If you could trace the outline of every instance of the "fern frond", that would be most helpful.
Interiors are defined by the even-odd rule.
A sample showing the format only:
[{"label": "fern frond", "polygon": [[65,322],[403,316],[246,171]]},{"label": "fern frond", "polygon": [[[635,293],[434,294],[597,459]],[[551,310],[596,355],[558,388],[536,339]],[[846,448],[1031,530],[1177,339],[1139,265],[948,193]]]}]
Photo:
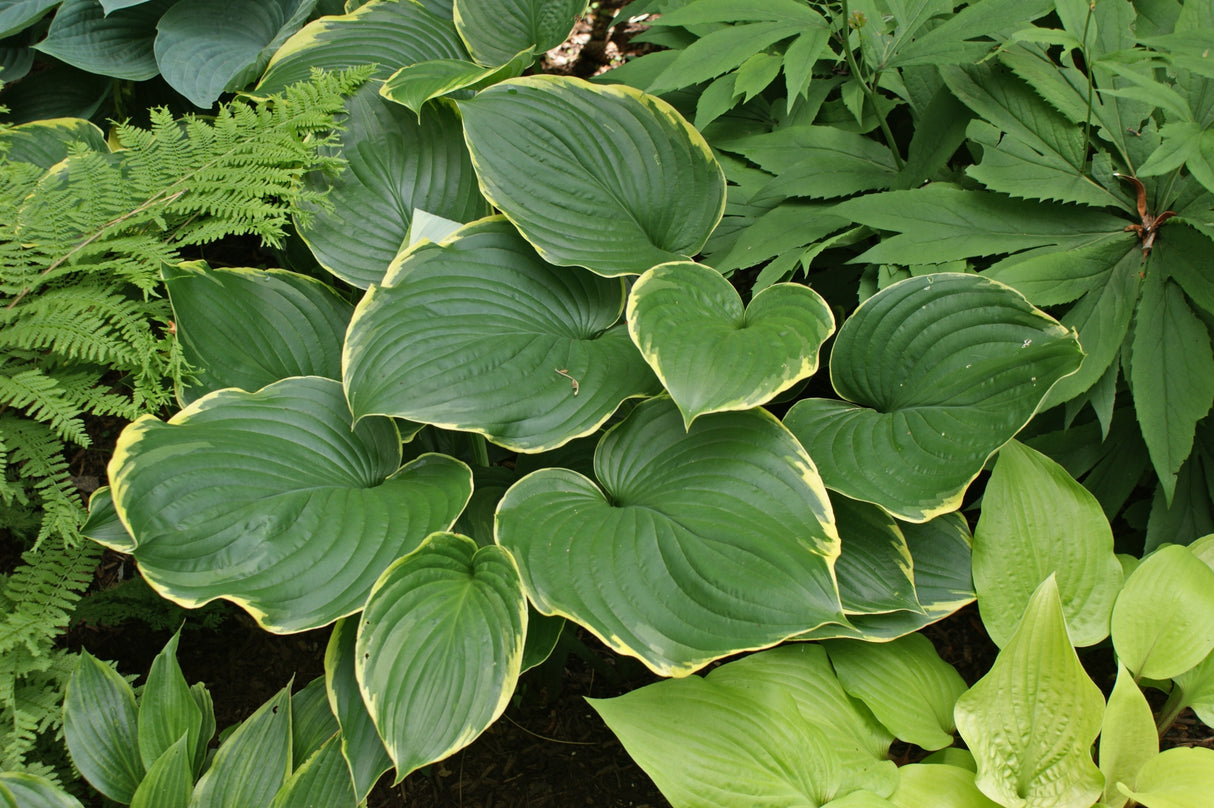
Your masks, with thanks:
[{"label": "fern frond", "polygon": [[82,542],[76,546],[48,544],[39,549],[26,552],[22,557],[24,564],[9,577],[4,588],[4,597],[13,605],[0,623],[0,658],[6,658],[14,650],[22,646],[33,658],[48,655],[54,638],[60,635],[68,624],[72,610],[91,581],[96,564],[103,548],[91,542]]},{"label": "fern frond", "polygon": [[29,367],[12,372],[0,366],[0,404],[24,410],[32,417],[49,425],[61,440],[88,446],[90,439],[80,418],[80,411],[64,397],[62,387],[59,380],[44,373],[41,369]]}]

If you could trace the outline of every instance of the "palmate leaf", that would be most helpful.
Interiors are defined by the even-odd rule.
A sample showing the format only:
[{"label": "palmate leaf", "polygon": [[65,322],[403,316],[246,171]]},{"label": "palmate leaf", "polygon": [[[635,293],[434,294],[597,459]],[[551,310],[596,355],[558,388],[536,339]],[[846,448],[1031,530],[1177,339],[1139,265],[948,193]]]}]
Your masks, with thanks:
[{"label": "palmate leaf", "polygon": [[400,437],[390,419],[366,418],[353,428],[339,382],[315,377],[293,377],[251,393],[228,388],[205,396],[165,423],[147,415],[124,430],[109,470],[113,497],[119,514],[137,544],[134,553],[145,579],[164,596],[190,608],[223,597],[244,606],[267,630],[286,633],[322,626],[361,609],[375,579],[393,560],[415,548],[427,534],[450,528],[471,494],[471,474],[464,464],[442,455],[425,455],[400,469]]},{"label": "palmate leaf", "polygon": [[603,278],[580,268],[557,268],[542,260],[505,219],[497,217],[470,224],[443,244],[421,243],[394,264],[382,286],[373,288],[357,308],[346,343],[344,381],[354,416],[378,414],[483,434],[501,446],[524,452],[543,451],[597,430],[625,399],[659,393],[661,388],[619,321],[625,294],[622,280]]},{"label": "palmate leaf", "polygon": [[455,25],[471,56],[479,65],[494,66],[505,64],[518,52],[530,49],[542,54],[562,43],[569,35],[577,18],[587,6],[586,0],[455,0],[453,7]]},{"label": "palmate leaf", "polygon": [[497,508],[496,540],[516,557],[530,599],[543,614],[562,614],[590,629],[616,651],[635,656],[661,675],[685,675],[717,658],[745,649],[762,648],[830,621],[845,623],[831,566],[839,550],[830,506],[810,459],[780,424],[762,410],[705,415],[685,431],[678,409],[667,399],[643,402],[599,442],[594,468],[602,488],[579,473],[550,467],[528,475],[510,488]]},{"label": "palmate leaf", "polygon": [[[502,82],[459,104],[465,133],[482,191],[549,263],[584,266],[601,275],[638,274],[658,264],[695,255],[703,246],[724,211],[725,178],[706,141],[669,104],[622,85],[599,87],[577,79],[552,76],[532,76]],[[610,138],[601,136],[604,130],[616,133]]]},{"label": "palmate leaf", "polygon": [[826,486],[849,497],[877,504],[905,521],[922,522],[957,508],[969,483],[979,474],[988,458],[1026,425],[1052,384],[1078,368],[1082,355],[1076,337],[1009,287],[975,275],[947,273],[911,278],[888,287],[861,305],[838,332],[830,363],[832,383],[843,400],[807,399],[796,403],[784,421],[817,461]]}]

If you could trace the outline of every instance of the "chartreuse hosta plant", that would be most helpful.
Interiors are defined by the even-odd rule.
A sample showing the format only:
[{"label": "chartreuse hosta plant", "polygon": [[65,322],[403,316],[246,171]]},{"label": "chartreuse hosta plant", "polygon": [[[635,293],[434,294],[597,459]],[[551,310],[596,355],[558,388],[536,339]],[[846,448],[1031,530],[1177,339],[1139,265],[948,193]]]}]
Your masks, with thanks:
[{"label": "chartreuse hosta plant", "polygon": [[[1214,699],[1214,534],[1187,546],[1165,545],[1143,560],[1127,559],[1125,583],[1106,521],[1092,496],[1045,456],[1012,441],[1000,451],[974,540],[975,586],[984,621],[1002,649],[989,672],[970,688],[920,634],[882,644],[843,639],[773,648],[721,666],[705,676],[662,682],[614,699],[590,701],[676,807],[762,805],[881,808],[1052,808],[1201,808],[1214,792],[1214,750],[1179,747],[1160,752],[1159,737],[1187,705],[1208,721]],[[1094,644],[1110,636],[1119,665],[1108,701],[1080,663],[1073,646]],[[895,737],[934,753],[921,762],[896,768],[887,753]],[[1169,698],[1154,716],[1142,688],[1168,690]],[[966,747],[953,748],[958,734]]]}]

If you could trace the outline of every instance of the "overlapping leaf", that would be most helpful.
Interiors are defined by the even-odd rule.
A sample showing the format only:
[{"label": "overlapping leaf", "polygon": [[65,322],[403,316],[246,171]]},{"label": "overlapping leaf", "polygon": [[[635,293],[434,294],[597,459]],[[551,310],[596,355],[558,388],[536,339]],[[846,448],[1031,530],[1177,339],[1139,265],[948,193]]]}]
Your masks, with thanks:
[{"label": "overlapping leaf", "polygon": [[361,800],[366,798],[371,789],[383,774],[392,767],[392,762],[368,712],[356,676],[355,653],[357,630],[357,617],[341,619],[334,625],[325,654],[325,683],[329,703],[341,729],[340,747],[350,775],[355,795]]},{"label": "overlapping leaf", "polygon": [[687,431],[673,402],[661,399],[643,403],[600,441],[594,467],[602,488],[578,473],[553,467],[530,474],[508,490],[497,511],[497,541],[517,558],[528,594],[542,613],[564,615],[586,626],[618,652],[634,655],[661,675],[685,675],[712,660],[740,650],[760,648],[828,622],[844,622],[832,569],[839,545],[828,500],[809,457],[773,418],[761,410],[703,416]]},{"label": "overlapping leaf", "polygon": [[545,259],[557,265],[581,265],[603,275],[638,274],[657,264],[696,255],[717,223],[724,209],[724,175],[703,138],[667,103],[624,86],[599,87],[580,80],[553,76],[532,76],[501,82],[460,103],[465,133],[484,195],[512,221]]},{"label": "overlapping leaf", "polygon": [[731,284],[715,270],[686,261],[658,265],[641,276],[629,294],[627,317],[630,335],[680,410],[687,425],[705,413],[748,409],[764,403],[817,371],[819,348],[834,329],[834,318],[826,302],[814,291],[802,285],[780,284],[763,290],[745,307]]},{"label": "overlapping leaf", "polygon": [[796,403],[784,420],[818,462],[825,485],[849,497],[877,504],[902,519],[919,523],[956,508],[970,482],[978,475],[987,459],[1027,423],[1051,385],[1079,367],[1082,354],[1074,335],[1010,288],[978,276],[949,273],[923,276],[895,283],[864,303],[841,328],[830,356],[832,384],[845,401],[809,399]]},{"label": "overlapping leaf", "polygon": [[399,470],[401,441],[389,419],[364,419],[353,429],[339,382],[313,377],[285,379],[254,393],[226,389],[203,397],[166,423],[147,415],[124,430],[109,471],[116,508],[136,543],[134,554],[145,577],[161,594],[184,605],[194,606],[222,597],[241,604],[268,630],[288,632],[321,626],[360,609],[375,579],[393,560],[415,548],[428,533],[450,527],[470,495],[470,472],[462,463],[440,455],[425,455]]},{"label": "overlapping leaf", "polygon": [[626,398],[659,393],[660,387],[618,319],[624,304],[624,284],[578,269],[563,269],[544,262],[504,219],[499,217],[471,224],[447,242],[421,244],[396,263],[381,287],[373,288],[359,305],[350,328],[345,355],[345,383],[351,407],[357,417],[375,413],[484,434],[498,444],[519,451],[543,451],[596,430]]},{"label": "overlapping leaf", "polygon": [[569,35],[578,16],[587,6],[586,0],[456,0],[453,7],[456,27],[473,58],[481,65],[495,66],[506,63],[518,52],[532,48],[539,54],[560,45]]},{"label": "overlapping leaf", "polygon": [[96,0],[66,0],[58,9],[45,38],[35,48],[80,69],[107,76],[135,81],[150,79],[159,73],[154,52],[157,20],[174,4],[174,0],[157,0],[107,15]]}]

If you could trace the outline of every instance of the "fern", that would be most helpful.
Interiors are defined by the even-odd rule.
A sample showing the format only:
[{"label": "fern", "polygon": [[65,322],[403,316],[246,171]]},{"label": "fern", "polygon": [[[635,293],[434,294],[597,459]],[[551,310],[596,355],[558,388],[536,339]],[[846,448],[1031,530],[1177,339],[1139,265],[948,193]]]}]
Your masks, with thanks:
[{"label": "fern", "polygon": [[84,511],[62,455],[68,446],[88,446],[85,415],[130,418],[171,404],[173,387],[189,372],[171,333],[171,310],[159,292],[161,265],[181,260],[180,249],[234,235],[254,235],[269,245],[279,246],[290,219],[325,203],[321,195],[302,182],[307,172],[337,170],[341,161],[321,153],[331,142],[343,98],[367,78],[364,70],[321,75],[261,102],[235,101],[223,106],[212,120],[189,115],[177,120],[166,110],[153,110],[148,130],[122,123],[112,134],[119,147],[113,152],[92,151],[82,143],[66,149],[60,162],[46,170],[5,157],[4,129],[0,129],[0,500],[10,505],[26,501],[43,511],[36,545],[51,536],[77,542]]}]

